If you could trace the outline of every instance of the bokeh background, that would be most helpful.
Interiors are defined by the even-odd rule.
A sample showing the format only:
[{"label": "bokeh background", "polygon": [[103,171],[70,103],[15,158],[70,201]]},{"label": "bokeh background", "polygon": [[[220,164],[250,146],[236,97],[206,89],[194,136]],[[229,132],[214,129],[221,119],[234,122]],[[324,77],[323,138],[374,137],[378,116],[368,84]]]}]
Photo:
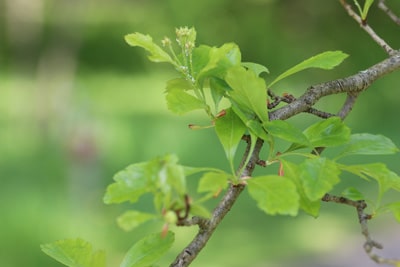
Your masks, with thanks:
[{"label": "bokeh background", "polygon": [[[229,170],[213,130],[192,131],[187,128],[188,123],[210,124],[200,112],[178,118],[167,110],[163,94],[165,82],[176,76],[168,65],[149,63],[142,49],[129,47],[122,38],[126,33],[136,32],[149,33],[159,42],[165,35],[173,37],[175,26],[195,26],[198,33],[198,43],[218,46],[226,42],[235,42],[240,46],[244,61],[253,61],[267,66],[271,73],[265,79],[270,80],[289,67],[308,57],[327,50],[342,50],[351,56],[334,71],[309,70],[276,85],[277,93],[289,92],[298,95],[312,84],[353,74],[385,58],[385,54],[345,13],[338,1],[238,0],[83,0],[79,1],[23,0],[0,0],[0,265],[9,267],[32,266],[62,266],[41,252],[39,245],[60,239],[80,237],[93,243],[96,249],[106,249],[108,266],[118,266],[129,247],[148,230],[159,230],[162,225],[150,223],[127,234],[117,227],[115,219],[127,206],[107,206],[102,203],[102,197],[114,174],[131,163],[147,160],[166,153],[176,153],[184,165],[216,167]],[[295,218],[267,216],[257,209],[245,192],[193,266],[322,266],[375,266],[362,251],[363,240],[353,209],[324,203],[319,220],[302,214]],[[399,73],[393,73],[377,82],[363,94],[346,122],[356,133],[367,132],[386,135],[400,146],[399,101]],[[398,255],[400,251],[400,229],[389,214],[371,222],[372,235],[387,246],[382,255]],[[373,6],[368,20],[395,49],[400,46],[400,30],[377,8]],[[159,263],[166,267],[193,235],[196,229],[183,229],[177,233],[177,240],[171,252]],[[361,159],[368,161],[385,161],[393,171],[400,173],[399,155]],[[343,97],[332,98],[323,102],[325,108],[335,112]],[[302,128],[315,119],[303,114],[295,122]],[[376,185],[360,181],[360,187],[373,194]],[[396,10],[400,12],[400,2],[386,1]],[[270,170],[258,170],[266,174]]]}]

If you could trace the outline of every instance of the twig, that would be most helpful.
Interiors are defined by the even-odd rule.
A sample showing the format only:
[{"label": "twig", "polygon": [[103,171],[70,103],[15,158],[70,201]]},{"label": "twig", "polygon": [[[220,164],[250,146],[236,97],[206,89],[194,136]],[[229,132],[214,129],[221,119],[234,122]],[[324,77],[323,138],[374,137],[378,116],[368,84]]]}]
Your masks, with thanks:
[{"label": "twig", "polygon": [[[199,229],[198,233],[192,241],[181,252],[170,266],[173,267],[181,267],[188,266],[197,256],[212,235],[214,231],[222,220],[232,207],[245,187],[244,182],[243,184],[231,185],[218,205],[214,210],[212,216],[209,220],[196,217],[185,221],[183,225],[192,225],[196,224],[199,225]],[[247,177],[251,175],[259,159],[259,154],[263,144],[263,140],[258,139],[252,154],[248,163],[242,172],[241,177]],[[251,146],[249,142],[247,146]]]},{"label": "twig", "polygon": [[327,82],[315,85],[308,88],[305,93],[290,104],[269,112],[269,116],[270,120],[285,120],[297,114],[308,110],[323,97],[329,95],[343,93],[354,95],[356,95],[367,89],[370,85],[378,79],[396,70],[400,69],[400,53],[396,52],[395,54],[379,63],[374,65],[369,68],[354,75],[348,77]]},{"label": "twig", "polygon": [[366,241],[364,244],[364,249],[368,256],[377,263],[388,264],[395,266],[400,263],[400,260],[384,258],[376,254],[372,253],[373,248],[382,249],[383,247],[381,244],[373,240],[369,231],[368,226],[368,220],[372,219],[371,215],[364,212],[367,205],[364,200],[355,201],[344,197],[341,197],[328,194],[325,194],[321,201],[331,202],[348,205],[353,207],[356,209],[362,233],[365,237]]},{"label": "twig", "polygon": [[400,25],[400,18],[390,10],[390,8],[386,6],[385,0],[380,0],[378,4],[378,7],[386,13],[396,24]]},{"label": "twig", "polygon": [[393,49],[380,37],[378,35],[366,22],[366,21],[361,18],[356,12],[354,12],[350,4],[347,3],[346,0],[340,0],[340,2],[347,12],[356,22],[360,24],[361,28],[363,28],[377,44],[383,48],[388,55],[393,55],[394,52],[395,54],[395,50]]}]

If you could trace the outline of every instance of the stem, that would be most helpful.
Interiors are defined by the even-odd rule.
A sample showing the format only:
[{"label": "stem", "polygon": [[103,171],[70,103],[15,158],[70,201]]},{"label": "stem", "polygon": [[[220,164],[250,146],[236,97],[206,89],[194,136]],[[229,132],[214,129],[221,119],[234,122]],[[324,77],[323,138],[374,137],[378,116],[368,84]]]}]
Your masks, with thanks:
[{"label": "stem", "polygon": [[[245,187],[245,183],[241,183],[236,185],[231,184],[229,188],[218,205],[214,210],[212,216],[209,220],[200,220],[198,233],[192,241],[181,252],[170,266],[171,267],[184,267],[189,265],[197,256],[207,243],[213,233],[225,216],[230,210]],[[242,172],[240,177],[247,177],[251,175],[259,158],[259,154],[263,144],[263,140],[257,138],[256,144],[250,159],[246,166]],[[246,160],[246,152],[242,160]],[[247,146],[251,146],[249,142]]]}]

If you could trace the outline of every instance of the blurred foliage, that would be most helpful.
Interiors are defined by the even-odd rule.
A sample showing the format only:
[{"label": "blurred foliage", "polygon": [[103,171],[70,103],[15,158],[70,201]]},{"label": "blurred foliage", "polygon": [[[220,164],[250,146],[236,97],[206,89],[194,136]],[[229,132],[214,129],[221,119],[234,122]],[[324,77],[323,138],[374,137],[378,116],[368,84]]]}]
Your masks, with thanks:
[{"label": "blurred foliage", "polygon": [[[313,70],[292,77],[279,85],[281,91],[298,95],[312,84],[352,74],[383,59],[386,55],[345,13],[337,1],[239,0],[115,0],[58,1],[42,0],[5,0],[0,3],[0,207],[2,213],[0,223],[0,266],[60,266],[40,251],[39,244],[68,237],[80,237],[107,251],[109,266],[117,266],[132,242],[142,236],[141,229],[127,235],[117,228],[115,218],[122,210],[102,204],[102,196],[114,173],[131,163],[141,161],[170,152],[176,153],[184,164],[229,168],[212,129],[201,131],[189,131],[188,123],[209,124],[205,117],[197,113],[178,118],[167,112],[163,94],[165,81],[174,76],[162,67],[149,63],[141,50],[131,48],[122,40],[125,34],[138,31],[150,33],[160,41],[166,35],[173,36],[175,26],[196,26],[199,44],[220,45],[231,40],[240,46],[244,61],[253,61],[267,66],[271,73],[266,79],[271,82],[279,73],[308,57],[327,50],[342,50],[351,55],[343,65],[331,72]],[[193,266],[265,266],[267,262],[288,261],[317,254],[336,255],[350,233],[355,234],[360,252],[362,242],[353,212],[345,208],[326,205],[327,211],[316,221],[303,215],[296,218],[270,218],[258,211],[245,194]],[[393,74],[380,80],[364,93],[346,122],[356,132],[382,133],[400,145],[400,125],[397,117],[400,94],[397,90],[398,74]],[[367,20],[395,48],[399,47],[398,29],[376,6],[372,6]],[[194,233],[194,229],[184,229],[177,239],[166,265]],[[400,172],[399,157],[384,157],[391,169]],[[333,111],[339,106],[339,97],[324,101],[321,105]],[[301,127],[316,119],[302,114],[296,121]],[[387,1],[395,9],[400,10],[399,1]],[[218,252],[221,247],[230,252],[229,257]],[[143,226],[158,229],[160,225]]]}]

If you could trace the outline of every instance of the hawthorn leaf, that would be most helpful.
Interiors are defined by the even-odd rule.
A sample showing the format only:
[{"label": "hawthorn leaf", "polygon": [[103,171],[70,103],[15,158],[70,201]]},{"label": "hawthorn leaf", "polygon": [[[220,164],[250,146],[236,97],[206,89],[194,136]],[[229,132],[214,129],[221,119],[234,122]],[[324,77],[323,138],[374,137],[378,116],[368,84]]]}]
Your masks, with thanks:
[{"label": "hawthorn leaf", "polygon": [[269,69],[264,66],[260,64],[251,62],[242,62],[241,65],[246,68],[253,71],[256,75],[256,76],[260,76],[260,74],[264,73],[264,72],[269,74]]},{"label": "hawthorn leaf", "polygon": [[206,172],[200,179],[197,191],[201,193],[206,192],[211,192],[212,194],[216,194],[222,190],[226,189],[228,185],[228,181],[229,177],[225,172]]},{"label": "hawthorn leaf", "polygon": [[236,152],[237,148],[242,137],[246,130],[246,127],[239,117],[231,109],[227,109],[225,115],[216,119],[215,122],[215,129],[218,137],[224,149],[227,158],[230,164],[232,170],[234,170],[234,159]]},{"label": "hawthorn leaf", "polygon": [[149,52],[150,54],[148,57],[150,61],[157,62],[167,62],[172,64],[176,66],[177,64],[170,56],[168,53],[164,51],[161,47],[154,43],[151,36],[142,34],[140,33],[131,33],[133,34],[129,34],[125,35],[125,41],[131,46],[138,46],[143,48]]},{"label": "hawthorn leaf", "polygon": [[67,266],[72,267],[106,267],[106,258],[104,250],[93,251],[92,245],[88,242],[79,238],[77,239],[66,239],[57,241],[53,243],[45,244],[41,245],[41,250],[48,255],[59,262]]},{"label": "hawthorn leaf", "polygon": [[400,192],[400,177],[395,173],[389,170],[385,164],[381,163],[372,163],[370,164],[352,165],[348,166],[344,165],[339,165],[341,169],[352,173],[364,179],[372,178],[378,182],[380,189],[380,196],[389,189],[393,189]]},{"label": "hawthorn leaf", "polygon": [[269,88],[276,83],[281,80],[289,76],[306,69],[313,68],[327,69],[331,69],[340,64],[344,59],[349,56],[341,51],[326,51],[303,61],[281,74],[270,83],[267,88]]},{"label": "hawthorn leaf", "polygon": [[286,215],[296,216],[298,212],[299,206],[299,196],[297,192],[295,184],[290,180],[284,177],[276,175],[268,175],[266,176],[255,177],[248,180],[248,188],[250,196],[257,202],[257,206],[262,210],[268,214],[273,215],[279,214]]},{"label": "hawthorn leaf", "polygon": [[205,218],[210,218],[211,216],[211,214],[209,210],[203,206],[197,203],[192,203],[190,207],[190,213],[194,216],[199,216]]},{"label": "hawthorn leaf", "polygon": [[299,204],[301,209],[310,215],[316,218],[319,214],[319,212],[321,205],[321,201],[319,200],[311,201],[306,194],[300,177],[299,178],[300,169],[297,164],[292,163],[292,162],[281,159],[280,160],[280,161],[283,167],[284,177],[286,177],[291,180],[296,185],[297,191],[299,195]]},{"label": "hawthorn leaf", "polygon": [[365,197],[360,191],[353,187],[347,187],[341,194],[342,196],[354,201],[365,200]]},{"label": "hawthorn leaf", "polygon": [[132,246],[127,253],[124,258],[120,266],[121,267],[147,267],[152,265],[168,251],[172,245],[174,241],[174,234],[170,231],[164,236],[160,233],[153,233],[146,236]]},{"label": "hawthorn leaf", "polygon": [[303,132],[307,139],[308,139],[312,146],[317,147],[329,147],[341,145],[348,142],[350,138],[350,129],[343,123],[339,117],[331,117],[325,120],[320,121],[312,125]]},{"label": "hawthorn leaf", "polygon": [[266,129],[269,134],[287,141],[303,145],[303,144],[307,144],[309,143],[307,138],[306,137],[302,132],[302,131],[295,127],[291,124],[285,121],[279,120],[275,120],[273,121],[268,121],[263,123],[264,128]]},{"label": "hawthorn leaf", "polygon": [[232,109],[245,124],[248,129],[257,137],[258,137],[264,140],[270,140],[271,138],[266,132],[262,125],[260,121],[256,119],[254,114],[250,114],[243,111],[235,104],[232,104]]},{"label": "hawthorn leaf", "polygon": [[199,47],[195,47],[192,52],[192,72],[195,79],[197,80],[198,77],[202,70],[206,67],[210,60],[210,53],[211,47],[206,45],[200,45]]},{"label": "hawthorn leaf", "polygon": [[176,79],[172,79],[167,82],[166,91],[167,92],[175,90],[181,90],[183,91],[192,90],[194,89],[192,84],[187,79],[181,78],[174,78]]},{"label": "hawthorn leaf", "polygon": [[392,212],[396,220],[400,223],[400,202],[394,202],[381,207],[380,210],[385,211],[390,210],[388,211]]},{"label": "hawthorn leaf", "polygon": [[156,216],[152,214],[136,211],[134,211],[130,210],[132,211],[127,211],[121,215],[117,218],[117,223],[120,228],[126,231],[130,231],[135,228],[144,223],[155,218],[156,218]]},{"label": "hawthorn leaf", "polygon": [[339,178],[340,170],[337,166],[335,162],[331,161],[326,158],[320,157],[313,158],[307,159],[299,165],[300,169],[299,175],[303,185],[306,194],[308,198],[312,201],[320,200],[324,195],[332,189],[335,184],[339,183],[340,179]]},{"label": "hawthorn leaf", "polygon": [[150,191],[147,178],[146,177],[146,173],[150,171],[153,167],[151,163],[147,162],[143,162],[130,165],[125,169],[117,173],[113,178],[116,182],[111,184],[107,187],[106,193],[103,199],[104,203],[108,204],[117,203],[121,203],[127,201],[134,203],[144,194]]},{"label": "hawthorn leaf", "polygon": [[205,103],[194,96],[187,93],[181,90],[174,89],[167,92],[166,98],[167,102],[167,106],[169,110],[179,115],[182,115],[188,112],[198,109],[205,109],[208,107]]},{"label": "hawthorn leaf", "polygon": [[357,154],[358,155],[380,155],[393,154],[398,152],[399,150],[393,142],[388,138],[384,136],[380,135],[376,135],[365,133],[361,134],[355,134],[351,135],[349,143],[345,146],[343,151],[339,154],[338,158],[341,157]]},{"label": "hawthorn leaf", "polygon": [[211,47],[209,50],[209,55],[207,64],[200,70],[197,76],[197,80],[201,80],[206,77],[214,76],[218,77],[223,78],[223,76],[231,67],[239,65],[241,61],[241,54],[239,48],[236,44],[232,43],[227,43],[219,47]]},{"label": "hawthorn leaf", "polygon": [[255,113],[262,122],[268,121],[269,119],[266,104],[267,96],[266,87],[265,83],[263,79],[256,76],[256,74],[252,71],[239,66],[229,69],[226,75],[225,79],[228,84],[233,90],[228,92],[233,101],[243,110],[248,113]]},{"label": "hawthorn leaf", "polygon": [[226,82],[222,79],[215,77],[210,77],[209,82],[210,90],[213,101],[214,102],[215,110],[218,110],[218,106],[222,98],[226,93],[226,91],[232,90]]}]

